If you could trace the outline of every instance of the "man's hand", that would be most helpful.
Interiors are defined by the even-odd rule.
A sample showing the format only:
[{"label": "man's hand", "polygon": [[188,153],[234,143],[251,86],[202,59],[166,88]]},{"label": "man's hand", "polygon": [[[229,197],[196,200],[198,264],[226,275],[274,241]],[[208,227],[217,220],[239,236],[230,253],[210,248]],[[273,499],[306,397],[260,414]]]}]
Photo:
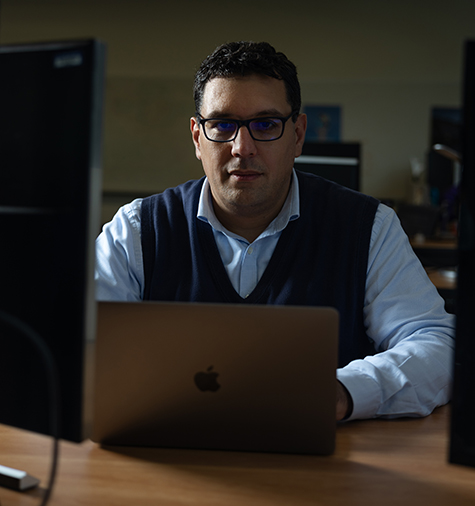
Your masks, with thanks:
[{"label": "man's hand", "polygon": [[337,379],[337,385],[336,408],[336,420],[340,421],[347,417],[351,414],[353,407],[353,403],[350,395],[347,389]]}]

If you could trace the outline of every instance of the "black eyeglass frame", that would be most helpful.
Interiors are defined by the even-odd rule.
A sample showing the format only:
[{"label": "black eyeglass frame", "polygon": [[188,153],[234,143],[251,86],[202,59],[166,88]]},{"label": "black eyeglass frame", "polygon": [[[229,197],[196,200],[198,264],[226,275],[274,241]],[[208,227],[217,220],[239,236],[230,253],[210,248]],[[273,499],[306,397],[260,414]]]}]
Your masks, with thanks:
[{"label": "black eyeglass frame", "polygon": [[[231,142],[235,140],[242,126],[246,127],[252,139],[258,142],[271,142],[279,139],[283,136],[286,122],[291,118],[299,114],[299,110],[293,110],[291,114],[285,117],[277,116],[273,116],[257,117],[246,120],[239,120],[231,118],[204,118],[198,113],[195,114],[199,124],[203,129],[204,134],[207,139],[212,142],[222,143]],[[282,130],[279,136],[272,139],[256,139],[253,134],[249,126],[252,122],[260,120],[261,121],[267,119],[277,119],[282,121]],[[233,138],[226,140],[218,140],[209,138],[204,125],[206,122],[211,120],[230,121],[238,125]]]}]

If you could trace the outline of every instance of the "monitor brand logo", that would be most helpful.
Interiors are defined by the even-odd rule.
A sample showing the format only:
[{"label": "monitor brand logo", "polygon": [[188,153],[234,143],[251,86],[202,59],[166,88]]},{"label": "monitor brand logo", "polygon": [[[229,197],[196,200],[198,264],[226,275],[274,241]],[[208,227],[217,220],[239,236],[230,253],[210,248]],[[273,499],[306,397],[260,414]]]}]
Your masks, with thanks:
[{"label": "monitor brand logo", "polygon": [[61,53],[55,56],[54,61],[54,67],[58,69],[63,68],[82,66],[83,62],[83,54],[79,51],[75,52],[71,52]]},{"label": "monitor brand logo", "polygon": [[200,391],[205,392],[216,392],[221,386],[217,380],[219,373],[213,371],[213,367],[212,365],[205,371],[201,371],[196,373],[194,377],[195,384]]}]

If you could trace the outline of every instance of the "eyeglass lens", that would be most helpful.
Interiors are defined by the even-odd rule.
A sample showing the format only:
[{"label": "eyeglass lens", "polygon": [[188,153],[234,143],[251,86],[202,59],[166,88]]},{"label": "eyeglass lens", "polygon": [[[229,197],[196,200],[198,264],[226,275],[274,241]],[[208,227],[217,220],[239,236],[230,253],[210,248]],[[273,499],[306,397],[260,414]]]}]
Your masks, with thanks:
[{"label": "eyeglass lens", "polygon": [[[244,123],[249,129],[253,138],[257,140],[273,140],[279,137],[282,133],[284,122],[278,118],[260,118]],[[210,119],[211,120],[206,120],[204,124],[207,136],[209,139],[217,141],[226,141],[234,139],[237,134],[239,123],[232,120]]]}]

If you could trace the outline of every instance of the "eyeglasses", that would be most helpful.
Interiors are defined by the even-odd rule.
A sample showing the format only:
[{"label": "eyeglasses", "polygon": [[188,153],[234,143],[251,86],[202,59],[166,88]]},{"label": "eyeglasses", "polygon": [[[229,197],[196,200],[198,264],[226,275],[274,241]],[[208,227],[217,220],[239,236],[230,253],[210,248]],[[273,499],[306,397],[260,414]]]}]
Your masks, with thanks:
[{"label": "eyeglasses", "polygon": [[254,140],[266,142],[276,140],[282,137],[286,121],[299,113],[294,110],[291,114],[285,117],[262,117],[245,120],[240,120],[225,118],[204,118],[198,113],[196,114],[199,123],[203,128],[204,133],[207,139],[214,142],[230,142],[235,140],[241,127],[245,126]]}]

